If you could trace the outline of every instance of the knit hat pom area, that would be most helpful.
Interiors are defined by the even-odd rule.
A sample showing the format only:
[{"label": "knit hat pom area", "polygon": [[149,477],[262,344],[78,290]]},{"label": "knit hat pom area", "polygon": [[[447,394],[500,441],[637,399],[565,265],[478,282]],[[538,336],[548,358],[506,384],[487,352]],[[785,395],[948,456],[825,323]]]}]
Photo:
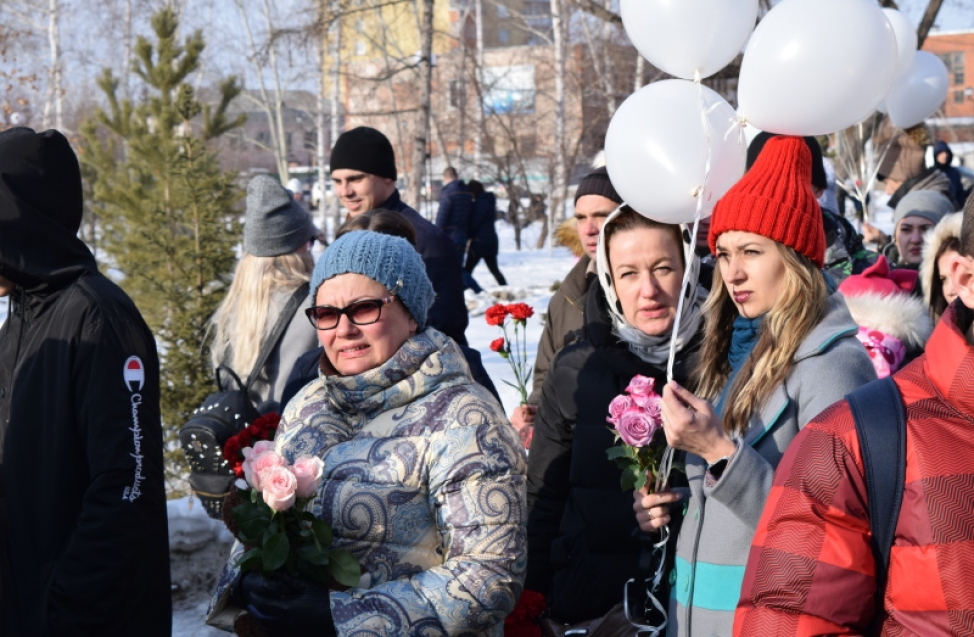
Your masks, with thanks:
[{"label": "knit hat pom area", "polygon": [[400,299],[421,329],[425,327],[429,310],[434,300],[434,291],[421,257],[408,241],[399,237],[368,231],[353,231],[342,236],[328,247],[316,265],[311,280],[312,304],[316,303],[318,288],[326,281],[342,274],[353,273],[364,275],[385,286],[391,293]]},{"label": "knit hat pom area", "polygon": [[809,258],[820,268],[824,266],[825,238],[821,210],[812,190],[812,157],[804,138],[790,136],[777,136],[768,140],[751,168],[723,197],[715,206],[708,237],[709,248],[716,254],[716,239],[727,231],[743,231],[761,235],[788,246]]}]

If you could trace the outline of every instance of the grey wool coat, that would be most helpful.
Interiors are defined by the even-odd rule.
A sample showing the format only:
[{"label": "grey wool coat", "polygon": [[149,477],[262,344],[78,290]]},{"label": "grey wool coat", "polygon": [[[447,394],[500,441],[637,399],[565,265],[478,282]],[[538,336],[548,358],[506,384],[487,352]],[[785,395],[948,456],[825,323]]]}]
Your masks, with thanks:
[{"label": "grey wool coat", "polygon": [[750,546],[772,484],[775,469],[787,447],[802,428],[822,411],[856,388],[876,378],[874,369],[864,348],[855,337],[858,328],[839,293],[829,296],[827,313],[797,349],[791,371],[783,383],[774,389],[758,414],[753,414],[748,428],[737,441],[738,448],[719,480],[711,486],[706,479],[707,463],[699,456],[687,454],[687,476],[690,487],[685,516],[677,542],[676,566],[670,577],[672,588],[668,634],[672,637],[730,637]]}]

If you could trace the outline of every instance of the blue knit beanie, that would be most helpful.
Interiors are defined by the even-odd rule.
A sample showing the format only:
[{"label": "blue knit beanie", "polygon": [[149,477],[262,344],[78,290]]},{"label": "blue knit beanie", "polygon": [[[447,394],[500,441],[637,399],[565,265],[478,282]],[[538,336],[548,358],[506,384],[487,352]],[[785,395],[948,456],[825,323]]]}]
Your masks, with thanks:
[{"label": "blue knit beanie", "polygon": [[354,273],[366,276],[385,286],[392,294],[400,298],[413,318],[421,329],[425,327],[428,311],[434,301],[434,290],[427,276],[425,266],[419,254],[408,241],[399,237],[368,231],[353,231],[342,236],[329,246],[316,264],[311,280],[312,304],[316,303],[317,291],[323,282],[341,274]]}]

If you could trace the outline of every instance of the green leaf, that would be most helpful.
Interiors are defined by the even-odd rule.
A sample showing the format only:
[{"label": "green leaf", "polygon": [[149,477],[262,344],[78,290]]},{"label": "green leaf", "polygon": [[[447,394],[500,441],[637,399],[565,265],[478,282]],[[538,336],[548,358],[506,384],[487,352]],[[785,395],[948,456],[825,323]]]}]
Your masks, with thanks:
[{"label": "green leaf", "polygon": [[274,533],[267,538],[263,546],[263,567],[264,571],[273,571],[277,570],[283,566],[287,559],[290,548],[290,543],[287,537],[284,533]]},{"label": "green leaf", "polygon": [[244,553],[234,565],[234,567],[239,567],[243,570],[250,570],[256,567],[261,560],[261,549],[257,548],[253,548]]},{"label": "green leaf", "polygon": [[329,554],[329,567],[333,579],[344,586],[352,587],[357,586],[361,576],[361,569],[356,559],[348,551],[341,549],[334,549]]},{"label": "green leaf", "polygon": [[312,524],[312,529],[315,539],[322,549],[326,549],[331,546],[333,538],[333,534],[329,525],[322,520],[315,520]]},{"label": "green leaf", "polygon": [[327,551],[319,549],[318,547],[313,544],[306,544],[301,546],[297,549],[297,553],[300,558],[306,562],[315,565],[328,565],[329,561],[329,556]]},{"label": "green leaf", "polygon": [[624,458],[629,458],[630,454],[628,453],[627,448],[616,446],[608,448],[606,452],[609,459],[613,459],[614,460]]}]

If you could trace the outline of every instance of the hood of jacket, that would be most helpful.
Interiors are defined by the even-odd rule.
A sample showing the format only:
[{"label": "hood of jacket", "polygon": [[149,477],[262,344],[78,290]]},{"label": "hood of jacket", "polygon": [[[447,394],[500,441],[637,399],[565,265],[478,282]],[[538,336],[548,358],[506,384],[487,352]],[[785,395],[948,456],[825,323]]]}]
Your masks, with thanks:
[{"label": "hood of jacket", "polygon": [[925,237],[922,260],[920,267],[920,279],[924,297],[924,301],[927,307],[931,307],[931,292],[933,288],[933,278],[936,272],[936,258],[942,247],[951,237],[959,239],[960,235],[963,215],[962,211],[945,215]]},{"label": "hood of jacket", "polygon": [[866,293],[845,298],[846,303],[853,318],[859,326],[882,332],[898,339],[910,350],[922,350],[934,327],[925,305],[919,299],[909,294],[882,295],[874,293]]},{"label": "hood of jacket", "polygon": [[828,297],[826,311],[823,317],[816,326],[812,329],[799,346],[793,360],[797,362],[824,352],[834,341],[847,336],[854,336],[858,331],[858,325],[853,318],[841,293],[835,292]]},{"label": "hood of jacket", "polygon": [[[950,166],[953,158],[953,153],[948,144],[945,141],[939,140],[934,144],[933,153],[934,161],[937,166]],[[947,158],[945,162],[938,161],[937,156],[943,152],[947,152]]]},{"label": "hood of jacket", "polygon": [[0,133],[0,275],[28,290],[41,289],[74,279],[84,270],[95,267],[95,261],[90,251],[77,236],[83,214],[83,198],[79,163],[68,141],[60,132],[53,130],[37,133],[27,128],[15,128]]}]

